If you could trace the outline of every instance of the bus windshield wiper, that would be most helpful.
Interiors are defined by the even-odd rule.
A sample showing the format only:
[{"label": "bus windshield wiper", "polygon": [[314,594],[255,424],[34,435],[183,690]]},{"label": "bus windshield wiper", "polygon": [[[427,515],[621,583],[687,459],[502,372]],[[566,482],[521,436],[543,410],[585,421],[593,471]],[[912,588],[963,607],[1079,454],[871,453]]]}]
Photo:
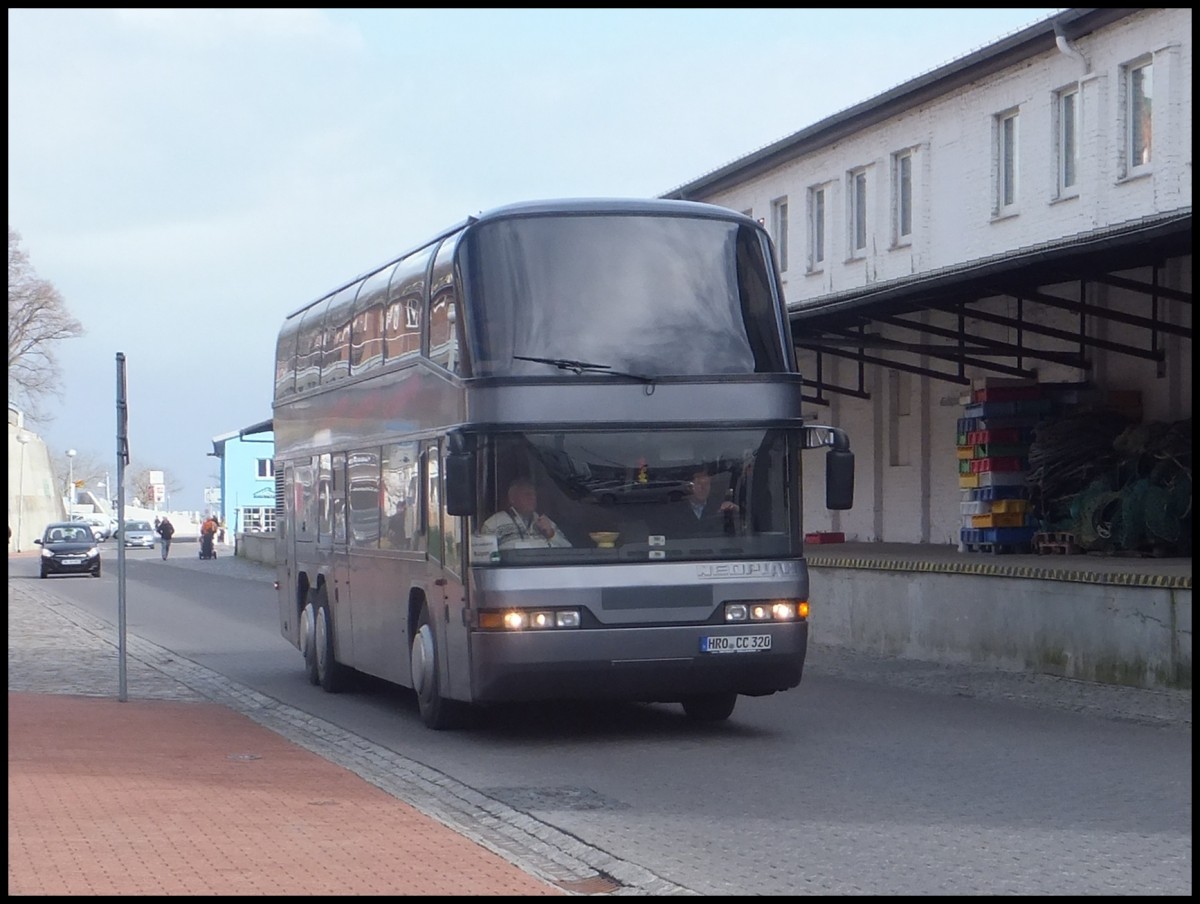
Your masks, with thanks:
[{"label": "bus windshield wiper", "polygon": [[654,382],[650,376],[615,370],[609,365],[592,363],[570,359],[534,357],[519,355],[513,355],[515,359],[550,365],[579,374],[587,372],[597,372],[628,377],[649,384]]}]

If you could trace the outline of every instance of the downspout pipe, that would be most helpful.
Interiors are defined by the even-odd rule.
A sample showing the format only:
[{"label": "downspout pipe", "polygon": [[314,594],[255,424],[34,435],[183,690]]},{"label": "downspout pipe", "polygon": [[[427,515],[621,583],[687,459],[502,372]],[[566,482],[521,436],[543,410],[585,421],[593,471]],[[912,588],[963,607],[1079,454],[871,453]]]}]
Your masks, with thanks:
[{"label": "downspout pipe", "polygon": [[1085,74],[1090,70],[1090,65],[1086,57],[1067,39],[1061,23],[1055,22],[1054,27],[1055,39],[1058,50],[1065,55],[1077,60],[1082,64]]}]

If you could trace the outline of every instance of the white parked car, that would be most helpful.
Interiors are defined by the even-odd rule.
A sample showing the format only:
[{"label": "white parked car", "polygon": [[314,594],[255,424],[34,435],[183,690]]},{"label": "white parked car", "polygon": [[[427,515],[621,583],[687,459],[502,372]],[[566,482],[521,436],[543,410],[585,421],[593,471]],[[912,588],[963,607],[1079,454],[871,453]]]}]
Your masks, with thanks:
[{"label": "white parked car", "polygon": [[106,516],[98,514],[77,514],[73,516],[72,520],[82,522],[89,525],[96,540],[101,541],[108,539],[113,533],[110,519]]}]

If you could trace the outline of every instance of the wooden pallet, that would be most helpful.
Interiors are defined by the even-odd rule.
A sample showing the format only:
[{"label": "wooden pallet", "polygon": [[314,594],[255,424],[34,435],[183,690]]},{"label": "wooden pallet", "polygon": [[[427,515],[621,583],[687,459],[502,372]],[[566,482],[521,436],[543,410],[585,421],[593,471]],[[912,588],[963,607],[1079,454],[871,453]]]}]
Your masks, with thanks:
[{"label": "wooden pallet", "polygon": [[1068,532],[1039,532],[1033,536],[1033,547],[1039,555],[1047,554],[1052,555],[1070,555],[1083,554],[1083,549],[1075,541],[1075,534]]}]

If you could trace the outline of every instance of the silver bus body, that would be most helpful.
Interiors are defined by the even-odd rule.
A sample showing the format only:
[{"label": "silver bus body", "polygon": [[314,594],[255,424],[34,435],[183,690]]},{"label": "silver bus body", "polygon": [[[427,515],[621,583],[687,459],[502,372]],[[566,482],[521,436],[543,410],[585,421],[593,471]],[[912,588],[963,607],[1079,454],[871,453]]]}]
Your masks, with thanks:
[{"label": "silver bus body", "polygon": [[[667,201],[583,201],[517,205],[479,216],[289,316],[278,340],[275,406],[279,602],[282,634],[303,652],[310,679],[335,691],[349,668],[416,689],[426,724],[446,728],[457,704],[582,698],[682,702],[692,716],[724,719],[738,694],[765,695],[800,684],[807,647],[808,584],[800,509],[801,453],[822,444],[837,457],[834,507],[848,507],[853,465],[843,433],[801,422],[801,391],[769,239],[753,220],[719,207]],[[506,493],[517,480],[530,481],[560,540],[553,541],[517,521]],[[487,527],[505,512],[518,532],[503,542]],[[705,506],[689,495],[698,483],[717,491]]]}]

